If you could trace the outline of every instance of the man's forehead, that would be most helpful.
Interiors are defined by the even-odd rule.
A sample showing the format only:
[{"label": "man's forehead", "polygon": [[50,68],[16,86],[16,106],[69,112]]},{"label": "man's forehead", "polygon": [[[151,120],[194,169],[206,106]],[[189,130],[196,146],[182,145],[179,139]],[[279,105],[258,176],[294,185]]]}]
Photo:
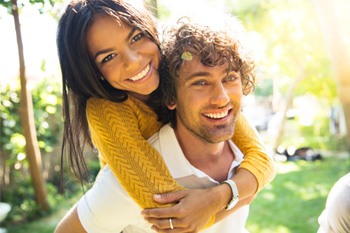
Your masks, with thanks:
[{"label": "man's forehead", "polygon": [[229,72],[230,67],[228,61],[220,62],[218,62],[218,65],[212,66],[207,66],[203,64],[200,60],[198,56],[195,56],[190,59],[184,60],[180,67],[179,72],[179,76],[185,78],[190,78],[195,75],[199,73],[203,73],[207,72],[209,73],[213,68],[218,69],[216,68],[222,69],[223,73],[225,72]]}]

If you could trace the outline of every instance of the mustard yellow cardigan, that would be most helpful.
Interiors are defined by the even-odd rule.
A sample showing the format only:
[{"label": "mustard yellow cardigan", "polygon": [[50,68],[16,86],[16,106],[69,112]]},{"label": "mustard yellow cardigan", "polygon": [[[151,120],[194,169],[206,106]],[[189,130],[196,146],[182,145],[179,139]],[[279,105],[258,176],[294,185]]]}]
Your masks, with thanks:
[{"label": "mustard yellow cardigan", "polygon": [[[100,154],[100,160],[103,167],[107,163],[123,187],[138,205],[142,208],[150,208],[162,206],[153,200],[152,195],[156,193],[170,192],[183,189],[174,179],[170,173],[162,158],[154,148],[148,144],[147,139],[159,130],[163,123],[158,122],[156,113],[143,102],[131,96],[127,100],[121,103],[115,103],[104,99],[92,98],[87,101],[87,117],[93,142]],[[258,191],[273,179],[275,173],[273,163],[266,153],[262,143],[255,130],[248,123],[241,113],[236,125],[233,140],[246,157],[239,168],[244,168],[251,172],[256,178],[258,182]]]}]

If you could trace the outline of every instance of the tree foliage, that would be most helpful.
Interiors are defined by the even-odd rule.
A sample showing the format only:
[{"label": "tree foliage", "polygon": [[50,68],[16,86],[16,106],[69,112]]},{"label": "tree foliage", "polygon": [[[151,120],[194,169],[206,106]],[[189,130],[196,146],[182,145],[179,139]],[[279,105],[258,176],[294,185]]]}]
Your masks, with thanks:
[{"label": "tree foliage", "polygon": [[331,75],[331,66],[321,37],[321,32],[313,5],[308,1],[297,0],[279,1],[263,0],[265,1],[248,1],[253,5],[248,5],[244,3],[233,8],[233,13],[239,16],[247,27],[251,30],[257,31],[263,39],[263,43],[265,55],[259,63],[262,67],[263,72],[259,78],[270,79],[274,79],[282,96],[286,93],[290,86],[291,81],[297,77],[300,69],[303,69],[304,76],[302,80],[298,85],[295,92],[295,96],[302,95],[307,93],[315,95],[321,98],[326,98],[333,102],[336,96],[335,82]]}]

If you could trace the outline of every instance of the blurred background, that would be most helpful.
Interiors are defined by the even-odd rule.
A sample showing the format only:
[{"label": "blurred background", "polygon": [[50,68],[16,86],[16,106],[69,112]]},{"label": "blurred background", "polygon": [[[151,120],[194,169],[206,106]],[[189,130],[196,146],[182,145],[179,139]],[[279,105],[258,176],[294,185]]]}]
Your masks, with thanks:
[{"label": "blurred background", "polygon": [[[257,84],[254,92],[245,98],[243,112],[260,133],[270,154],[276,160],[277,172],[276,179],[263,190],[252,204],[247,228],[253,233],[267,233],[316,232],[318,228],[317,219],[324,207],[328,192],[337,179],[350,171],[350,26],[350,1],[346,0],[187,0],[169,1],[165,0],[135,0],[135,4],[146,5],[162,24],[172,23],[181,16],[199,14],[216,19],[216,12],[226,11],[237,16],[249,32],[247,43],[256,61]],[[57,21],[66,3],[59,0],[0,0],[0,232],[51,232],[67,210],[76,202],[83,192],[81,185],[66,172],[64,193],[60,182],[60,154],[62,133],[61,80],[55,41]],[[87,150],[86,154],[91,176],[84,186],[86,190],[91,185],[100,168],[95,152]]]}]

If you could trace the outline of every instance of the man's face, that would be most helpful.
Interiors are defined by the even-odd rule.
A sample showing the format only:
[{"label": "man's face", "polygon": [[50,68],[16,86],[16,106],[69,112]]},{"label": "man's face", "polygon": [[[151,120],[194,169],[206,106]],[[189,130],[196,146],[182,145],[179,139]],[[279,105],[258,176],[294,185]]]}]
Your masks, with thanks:
[{"label": "man's face", "polygon": [[170,110],[176,108],[177,122],[176,130],[180,130],[189,132],[201,138],[205,141],[211,143],[215,143],[227,140],[233,136],[236,119],[241,109],[241,100],[243,95],[242,90],[242,86],[240,74],[234,71],[230,71],[227,63],[213,67],[204,66],[198,59],[194,58],[193,60],[185,62],[180,69],[179,76],[177,83],[177,95],[174,105],[169,105]]}]

